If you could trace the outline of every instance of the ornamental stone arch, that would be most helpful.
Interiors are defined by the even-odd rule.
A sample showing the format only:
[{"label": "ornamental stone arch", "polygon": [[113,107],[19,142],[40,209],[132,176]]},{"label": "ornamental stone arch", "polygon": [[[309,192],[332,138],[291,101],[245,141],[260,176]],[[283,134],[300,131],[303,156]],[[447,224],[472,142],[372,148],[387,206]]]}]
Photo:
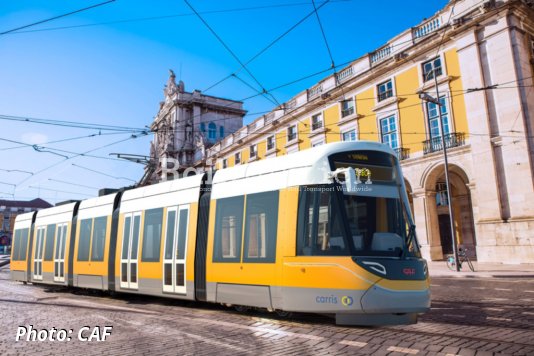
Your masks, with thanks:
[{"label": "ornamental stone arch", "polygon": [[476,244],[473,207],[470,188],[472,183],[465,169],[456,163],[449,163],[449,173],[453,214],[454,232],[451,232],[450,224],[449,205],[445,177],[445,171],[443,162],[438,162],[430,165],[425,169],[421,177],[421,192],[424,196],[424,202],[426,233],[429,256],[432,260],[439,260],[452,253],[452,239],[454,234],[457,244],[468,249],[470,257],[476,257]]}]

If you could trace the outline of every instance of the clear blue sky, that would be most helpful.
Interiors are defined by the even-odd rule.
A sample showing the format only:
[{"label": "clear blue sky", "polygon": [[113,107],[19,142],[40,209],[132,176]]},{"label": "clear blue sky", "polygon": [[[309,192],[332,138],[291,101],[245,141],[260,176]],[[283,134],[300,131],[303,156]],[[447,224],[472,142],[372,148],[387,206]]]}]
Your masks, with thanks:
[{"label": "clear blue sky", "polygon": [[[6,115],[138,127],[149,125],[157,112],[170,67],[185,82],[186,90],[204,89],[238,69],[239,65],[182,0],[136,1],[118,0],[109,4],[10,34],[0,35],[0,115]],[[90,187],[118,187],[131,183],[74,167],[72,163],[112,175],[138,180],[142,176],[143,168],[140,164],[84,157],[69,159],[49,153],[37,152],[30,147],[13,148],[18,144],[0,141],[1,169],[15,169],[37,172],[52,165],[57,165],[33,176],[24,173],[0,171],[0,182],[14,184],[18,187],[0,183],[0,197],[12,198],[4,193],[15,193],[15,199],[30,199],[39,196],[53,202],[72,198],[79,199],[96,195],[96,189],[72,185],[78,184]],[[448,1],[332,0],[318,11],[336,64],[347,62],[375,49],[400,32],[415,25],[445,6]],[[190,0],[190,2],[242,61],[246,61],[314,9],[311,1],[302,0],[252,1],[208,1]],[[249,69],[267,90],[329,67],[330,61],[315,15],[310,17],[250,65]],[[83,152],[127,138],[128,134],[105,135],[45,145],[46,142],[95,134],[99,131],[0,120],[0,138],[62,149],[73,152]],[[0,32],[92,5],[100,1],[19,0],[2,2],[0,9]],[[149,135],[95,151],[93,155],[106,156],[113,152],[148,155],[150,139]],[[238,100],[256,93],[236,79],[230,79],[206,93]],[[323,78],[319,76],[273,92],[279,103],[284,101]],[[251,113],[269,111],[274,105],[261,96],[244,102],[245,109]],[[252,79],[241,72],[243,79],[253,84]],[[77,194],[56,192],[46,189],[69,191]],[[246,123],[257,116],[246,116]],[[319,7],[324,0],[316,0]],[[168,18],[145,19],[163,16]],[[90,25],[71,28],[57,28]]]}]

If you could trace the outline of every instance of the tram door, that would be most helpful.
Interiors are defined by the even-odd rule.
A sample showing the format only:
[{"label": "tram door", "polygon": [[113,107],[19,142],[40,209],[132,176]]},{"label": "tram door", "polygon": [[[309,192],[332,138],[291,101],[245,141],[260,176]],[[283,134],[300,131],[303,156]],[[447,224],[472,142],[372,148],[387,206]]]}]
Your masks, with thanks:
[{"label": "tram door", "polygon": [[186,270],[185,271],[188,226],[189,206],[183,205],[178,207],[168,208],[167,213],[166,233],[163,270],[163,292],[186,294],[185,276]]},{"label": "tram door", "polygon": [[132,214],[125,214],[124,227],[124,232],[122,241],[121,258],[121,277],[120,288],[138,289],[138,251],[140,227],[141,215],[140,213],[134,213]]},{"label": "tram door", "polygon": [[43,280],[42,271],[42,264],[44,251],[44,247],[45,227],[40,227],[37,231],[37,235],[35,247],[33,276],[33,279],[38,280]]},{"label": "tram door", "polygon": [[65,271],[65,259],[64,261],[65,256],[66,242],[67,224],[61,224],[57,226],[56,242],[54,256],[54,281],[59,282],[65,282],[65,277],[64,275]]}]

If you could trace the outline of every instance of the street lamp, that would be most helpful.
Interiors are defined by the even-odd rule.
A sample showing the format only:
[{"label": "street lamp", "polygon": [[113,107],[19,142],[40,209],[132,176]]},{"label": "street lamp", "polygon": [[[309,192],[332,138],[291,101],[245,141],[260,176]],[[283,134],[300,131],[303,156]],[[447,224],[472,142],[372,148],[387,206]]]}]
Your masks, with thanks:
[{"label": "street lamp", "polygon": [[419,98],[424,101],[431,102],[438,106],[439,119],[440,127],[441,139],[443,150],[445,175],[447,194],[449,215],[450,219],[450,226],[452,238],[452,243],[453,253],[455,264],[455,268],[458,273],[459,269],[458,258],[458,253],[456,245],[456,237],[454,225],[454,219],[452,202],[451,189],[449,177],[448,160],[444,129],[441,107],[437,78],[437,68],[433,68],[429,73],[433,73],[435,85],[436,97],[438,98],[435,98],[428,94],[424,92],[419,94]]}]

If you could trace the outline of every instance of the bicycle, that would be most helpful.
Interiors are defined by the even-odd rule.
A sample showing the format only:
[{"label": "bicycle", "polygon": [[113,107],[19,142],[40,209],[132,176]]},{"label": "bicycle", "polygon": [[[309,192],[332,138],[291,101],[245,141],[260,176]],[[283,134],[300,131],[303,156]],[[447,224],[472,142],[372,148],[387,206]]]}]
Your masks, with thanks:
[{"label": "bicycle", "polygon": [[[458,252],[458,256],[459,270],[463,269],[462,268],[462,263],[467,262],[469,269],[473,272],[475,271],[474,267],[471,261],[467,255],[467,253],[466,255],[467,249],[465,248],[459,247]],[[456,271],[456,265],[454,257],[454,255],[448,255],[447,258],[447,265],[450,270],[455,271]]]}]

